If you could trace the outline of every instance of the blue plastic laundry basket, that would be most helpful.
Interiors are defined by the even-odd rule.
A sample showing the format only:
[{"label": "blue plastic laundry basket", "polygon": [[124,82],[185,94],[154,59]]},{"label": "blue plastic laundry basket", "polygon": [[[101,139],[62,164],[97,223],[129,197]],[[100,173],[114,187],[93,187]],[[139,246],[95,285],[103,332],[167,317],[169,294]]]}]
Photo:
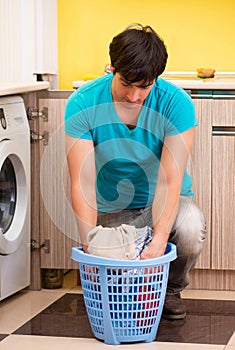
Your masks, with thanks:
[{"label": "blue plastic laundry basket", "polygon": [[92,330],[96,338],[103,340],[107,344],[119,344],[122,342],[134,342],[141,341],[150,342],[155,340],[162,312],[166,291],[170,262],[176,258],[176,248],[174,244],[168,243],[164,256],[158,258],[145,260],[123,260],[109,259],[84,253],[81,247],[72,248],[72,259],[78,262],[85,305]]}]

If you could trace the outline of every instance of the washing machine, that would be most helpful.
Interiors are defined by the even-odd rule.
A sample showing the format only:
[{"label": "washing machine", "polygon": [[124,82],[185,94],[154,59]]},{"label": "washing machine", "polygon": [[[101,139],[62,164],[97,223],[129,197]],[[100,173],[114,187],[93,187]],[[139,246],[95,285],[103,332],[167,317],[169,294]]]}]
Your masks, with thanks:
[{"label": "washing machine", "polygon": [[7,97],[0,97],[0,300],[4,299],[30,285],[30,133],[28,121],[23,100],[20,96],[11,96]]}]

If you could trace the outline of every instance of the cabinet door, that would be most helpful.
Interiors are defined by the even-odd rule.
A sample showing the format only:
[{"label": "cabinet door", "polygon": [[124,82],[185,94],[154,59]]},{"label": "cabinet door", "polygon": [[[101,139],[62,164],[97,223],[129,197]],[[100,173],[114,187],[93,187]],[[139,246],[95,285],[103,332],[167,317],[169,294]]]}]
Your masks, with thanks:
[{"label": "cabinet door", "polygon": [[211,113],[212,99],[199,99],[195,98],[194,102],[196,110],[196,114],[199,124],[196,130],[195,140],[190,163],[190,172],[193,182],[193,189],[195,196],[195,201],[205,216],[207,228],[207,235],[202,252],[196,265],[196,268],[210,268],[211,250]]},{"label": "cabinet door", "polygon": [[[212,268],[217,269],[235,270],[235,183],[235,97],[234,99],[214,100],[213,105],[213,124],[214,130],[212,140],[212,156],[213,160],[212,173],[213,188],[212,193],[212,228],[213,236],[212,247],[213,251],[212,260]],[[230,127],[226,129],[223,127]]]},{"label": "cabinet door", "polygon": [[61,268],[65,269],[72,268],[77,268],[77,264],[71,260],[71,251],[73,246],[78,246],[79,242],[77,226],[74,214],[70,204],[70,180],[67,165],[65,151],[65,144],[63,120],[64,120],[64,110],[67,99],[71,92],[59,91],[47,91],[39,94],[39,110],[43,110],[44,107],[48,108],[48,122],[44,122],[40,117],[40,134],[43,135],[45,130],[49,132],[49,141],[47,146],[40,142],[40,189],[41,193],[40,202],[40,242],[49,242],[50,248],[49,252],[45,249],[41,249],[41,268]]}]

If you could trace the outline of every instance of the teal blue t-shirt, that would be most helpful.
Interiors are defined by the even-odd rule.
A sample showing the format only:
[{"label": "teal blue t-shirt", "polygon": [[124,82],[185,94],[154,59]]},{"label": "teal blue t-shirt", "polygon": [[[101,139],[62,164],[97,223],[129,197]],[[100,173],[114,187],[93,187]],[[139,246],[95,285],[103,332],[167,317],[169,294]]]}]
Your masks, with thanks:
[{"label": "teal blue t-shirt", "polygon": [[[95,150],[97,203],[99,212],[106,212],[129,208],[143,208],[152,204],[158,176],[158,171],[164,139],[164,137],[181,133],[197,125],[193,101],[184,90],[162,79],[158,78],[146,99],[139,115],[137,124],[134,129],[129,129],[121,120],[116,112],[112,99],[111,86],[113,75],[109,74],[87,83],[73,93],[68,99],[65,110],[65,133],[71,137],[93,140]],[[192,182],[186,171],[182,183],[181,194],[194,197],[191,188]]]}]

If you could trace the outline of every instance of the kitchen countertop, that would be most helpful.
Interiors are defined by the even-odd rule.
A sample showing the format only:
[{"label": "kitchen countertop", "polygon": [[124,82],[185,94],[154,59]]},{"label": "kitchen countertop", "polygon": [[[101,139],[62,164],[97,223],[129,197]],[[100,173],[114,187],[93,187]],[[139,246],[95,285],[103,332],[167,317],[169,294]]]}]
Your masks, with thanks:
[{"label": "kitchen countertop", "polygon": [[215,73],[214,78],[199,78],[196,73],[192,72],[164,72],[161,77],[166,80],[180,87],[185,89],[206,90],[235,90],[235,72],[222,73],[224,72]]},{"label": "kitchen countertop", "polygon": [[50,87],[50,83],[46,81],[41,82],[0,82],[0,96],[12,95],[14,94],[30,92],[41,90],[45,90],[49,88]]},{"label": "kitchen countertop", "polygon": [[[193,90],[235,90],[235,72],[220,72],[214,74],[216,75],[212,78],[204,78],[204,79],[197,77],[197,73],[193,72],[164,72],[160,77],[184,89]],[[81,87],[86,81],[81,80],[77,81],[73,81],[72,85],[74,89]]]}]

